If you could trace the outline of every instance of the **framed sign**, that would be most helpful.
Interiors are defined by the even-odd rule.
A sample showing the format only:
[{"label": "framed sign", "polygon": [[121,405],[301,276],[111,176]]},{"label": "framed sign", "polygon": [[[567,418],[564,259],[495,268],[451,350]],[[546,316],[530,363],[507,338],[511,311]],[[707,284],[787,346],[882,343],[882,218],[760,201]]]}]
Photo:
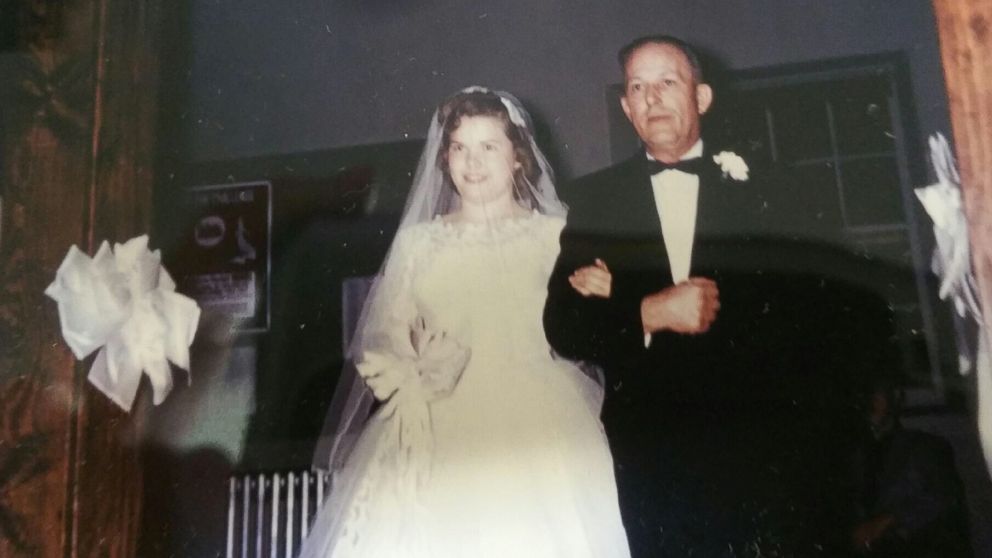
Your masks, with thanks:
[{"label": "framed sign", "polygon": [[187,193],[189,225],[183,235],[181,274],[177,281],[181,291],[197,301],[204,310],[229,316],[241,332],[267,332],[270,322],[270,256],[272,209],[271,183],[267,181],[191,187]]}]

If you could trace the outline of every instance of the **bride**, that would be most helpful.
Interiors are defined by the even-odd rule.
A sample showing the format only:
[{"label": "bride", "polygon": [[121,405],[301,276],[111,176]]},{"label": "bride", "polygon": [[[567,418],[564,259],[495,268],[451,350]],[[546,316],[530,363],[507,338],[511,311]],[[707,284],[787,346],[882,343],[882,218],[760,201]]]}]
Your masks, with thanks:
[{"label": "bride", "polygon": [[[629,551],[619,512],[612,460],[599,418],[603,388],[572,363],[553,356],[543,332],[542,315],[548,278],[556,258],[565,209],[556,196],[551,169],[533,139],[531,122],[515,97],[473,86],[455,94],[441,105],[434,117],[398,233],[367,300],[349,353],[362,379],[382,405],[370,418],[334,479],[333,490],[316,519],[300,555],[305,558],[382,557],[628,557]],[[365,418],[358,397],[352,397],[340,422],[339,442]]]}]

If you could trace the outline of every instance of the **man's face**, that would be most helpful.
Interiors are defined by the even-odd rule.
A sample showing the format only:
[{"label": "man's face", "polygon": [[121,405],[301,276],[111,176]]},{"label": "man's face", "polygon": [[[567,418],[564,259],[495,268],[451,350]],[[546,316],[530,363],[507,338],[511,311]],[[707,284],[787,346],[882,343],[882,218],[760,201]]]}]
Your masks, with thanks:
[{"label": "man's face", "polygon": [[663,162],[675,162],[696,143],[700,136],[700,115],[707,111],[712,101],[712,91],[708,85],[696,83],[690,63],[683,53],[673,46],[662,44],[647,44],[635,51],[625,66],[625,90],[621,102],[623,110],[651,155]]}]

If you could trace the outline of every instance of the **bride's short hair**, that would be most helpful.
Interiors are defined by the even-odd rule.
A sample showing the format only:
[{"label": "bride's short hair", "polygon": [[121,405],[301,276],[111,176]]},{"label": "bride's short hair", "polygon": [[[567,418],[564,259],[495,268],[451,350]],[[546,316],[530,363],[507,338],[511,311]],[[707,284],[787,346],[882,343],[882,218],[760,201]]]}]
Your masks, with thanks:
[{"label": "bride's short hair", "polygon": [[458,92],[445,101],[438,109],[437,117],[442,128],[442,139],[437,158],[437,166],[443,171],[445,186],[454,189],[448,170],[448,153],[451,135],[460,125],[462,118],[481,116],[492,117],[502,122],[504,131],[514,148],[515,159],[521,166],[514,171],[514,197],[529,209],[536,206],[531,189],[525,185],[523,180],[535,185],[542,172],[532,149],[528,131],[511,122],[508,111],[501,97],[495,93],[487,91]]}]

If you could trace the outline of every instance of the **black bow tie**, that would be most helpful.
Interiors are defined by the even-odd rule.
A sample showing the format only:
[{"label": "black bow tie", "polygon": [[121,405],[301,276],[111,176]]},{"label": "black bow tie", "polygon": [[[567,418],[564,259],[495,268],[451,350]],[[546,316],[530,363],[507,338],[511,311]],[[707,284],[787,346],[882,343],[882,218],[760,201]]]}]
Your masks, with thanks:
[{"label": "black bow tie", "polygon": [[647,160],[647,167],[650,175],[654,175],[667,170],[676,170],[690,174],[700,175],[706,164],[706,160],[702,157],[691,158],[693,159],[682,160],[672,163],[666,163],[655,160]]}]

